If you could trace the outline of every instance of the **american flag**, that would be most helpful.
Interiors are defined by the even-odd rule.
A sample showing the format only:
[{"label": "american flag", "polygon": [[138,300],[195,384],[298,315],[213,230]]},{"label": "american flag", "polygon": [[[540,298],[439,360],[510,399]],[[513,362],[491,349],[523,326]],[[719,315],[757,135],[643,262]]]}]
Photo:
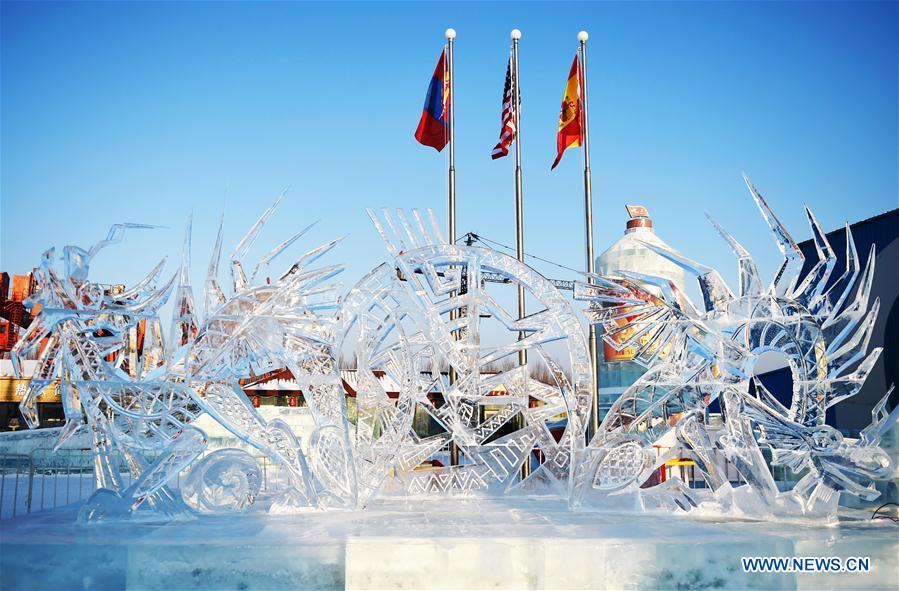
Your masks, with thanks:
[{"label": "american flag", "polygon": [[517,109],[512,108],[513,101],[512,82],[512,57],[510,56],[505,78],[502,112],[502,123],[499,142],[494,148],[492,154],[492,159],[497,159],[508,155],[510,146],[515,139],[516,135],[517,117]]}]

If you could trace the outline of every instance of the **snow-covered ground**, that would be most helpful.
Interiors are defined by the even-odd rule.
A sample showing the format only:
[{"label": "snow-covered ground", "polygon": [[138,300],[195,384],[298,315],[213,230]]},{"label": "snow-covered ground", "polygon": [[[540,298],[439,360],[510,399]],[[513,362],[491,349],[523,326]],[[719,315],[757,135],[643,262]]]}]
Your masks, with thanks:
[{"label": "snow-covered ground", "polygon": [[[899,578],[899,527],[891,521],[846,522],[834,527],[807,527],[766,523],[698,521],[689,517],[629,516],[570,511],[561,500],[507,499],[378,501],[364,511],[313,511],[297,515],[206,516],[187,522],[76,525],[74,507],[0,522],[0,589],[54,590],[61,589],[232,589],[236,590],[273,589],[495,588],[612,589],[896,589]],[[781,556],[870,557],[871,572],[860,574],[744,574],[739,559],[744,556]]]}]

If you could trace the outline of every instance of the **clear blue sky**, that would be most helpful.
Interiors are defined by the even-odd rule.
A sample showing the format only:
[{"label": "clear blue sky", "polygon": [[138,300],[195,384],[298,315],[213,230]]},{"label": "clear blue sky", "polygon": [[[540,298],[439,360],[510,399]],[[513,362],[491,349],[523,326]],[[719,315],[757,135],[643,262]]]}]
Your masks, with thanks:
[{"label": "clear blue sky", "polygon": [[[332,260],[346,261],[345,283],[352,284],[385,256],[364,212],[365,206],[432,207],[445,220],[445,159],[412,139],[446,27],[456,28],[458,226],[510,244],[514,242],[512,158],[494,162],[489,155],[499,133],[501,96],[511,28],[520,27],[526,250],[574,267],[583,266],[581,154],[573,150],[551,174],[558,109],[580,29],[589,30],[589,73],[597,253],[623,232],[626,202],[647,205],[662,236],[678,249],[735,277],[736,264],[702,214],[708,211],[755,253],[768,277],[777,263],[777,253],[739,175],[746,170],[799,241],[809,236],[801,204],[809,202],[827,230],[897,207],[897,3],[584,3],[460,4],[376,3],[2,3],[2,270],[26,272],[48,245],[91,244],[114,222],[129,221],[168,225],[170,229],[131,234],[123,245],[98,257],[93,269],[98,281],[134,281],[166,253],[174,270],[187,217],[194,211],[194,281],[201,284],[223,201],[226,219],[226,247],[233,244],[282,188],[291,187],[282,207],[253,253],[257,256],[314,218],[323,220],[303,245],[351,234]],[[549,276],[567,275],[537,264]]]}]

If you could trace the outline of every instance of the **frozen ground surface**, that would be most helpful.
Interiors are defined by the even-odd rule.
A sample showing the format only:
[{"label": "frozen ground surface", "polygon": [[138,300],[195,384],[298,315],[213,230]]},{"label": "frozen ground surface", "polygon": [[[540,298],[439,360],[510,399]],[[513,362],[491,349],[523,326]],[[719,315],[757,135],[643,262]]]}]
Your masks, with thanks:
[{"label": "frozen ground surface", "polygon": [[[890,521],[848,522],[829,528],[764,523],[699,521],[688,517],[630,516],[571,511],[557,500],[480,499],[378,502],[363,512],[314,512],[289,516],[253,514],[224,517],[202,517],[186,522],[76,525],[74,506],[0,521],[0,588],[33,590],[118,589],[164,590],[199,589],[267,590],[276,589],[494,588],[613,589],[896,589],[899,585],[899,526]],[[741,556],[780,556],[871,557],[871,572],[863,574],[743,574]]]}]

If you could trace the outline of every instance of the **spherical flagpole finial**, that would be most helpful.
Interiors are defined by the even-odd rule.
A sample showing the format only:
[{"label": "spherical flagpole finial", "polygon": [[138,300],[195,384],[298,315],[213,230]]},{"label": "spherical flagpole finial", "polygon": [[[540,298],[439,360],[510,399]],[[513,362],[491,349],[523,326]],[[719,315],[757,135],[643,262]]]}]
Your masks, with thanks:
[{"label": "spherical flagpole finial", "polygon": [[510,34],[512,39],[515,40],[519,40],[521,37],[521,31],[518,29],[513,29]]},{"label": "spherical flagpole finial", "polygon": [[585,42],[588,40],[589,36],[587,32],[585,31],[580,31],[578,34],[578,40],[581,42]]},{"label": "spherical flagpole finial", "polygon": [[445,33],[445,35],[448,40],[452,40],[455,39],[456,35],[456,31],[452,28],[448,28]]}]

